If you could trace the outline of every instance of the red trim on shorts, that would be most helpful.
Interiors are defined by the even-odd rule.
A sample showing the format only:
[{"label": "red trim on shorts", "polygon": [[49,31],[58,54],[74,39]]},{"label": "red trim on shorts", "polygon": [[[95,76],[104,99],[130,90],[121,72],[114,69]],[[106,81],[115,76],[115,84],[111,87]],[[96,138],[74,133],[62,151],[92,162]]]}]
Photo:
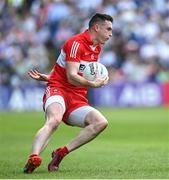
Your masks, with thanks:
[{"label": "red trim on shorts", "polygon": [[75,92],[72,92],[58,88],[54,87],[47,86],[45,92],[45,93],[43,97],[43,109],[45,109],[45,104],[48,98],[52,96],[58,95],[62,96],[65,102],[66,110],[63,116],[63,117],[62,121],[67,124],[68,124],[67,121],[70,114],[70,113],[78,108],[85,106],[91,106],[88,103],[88,102],[87,98],[83,95]]}]

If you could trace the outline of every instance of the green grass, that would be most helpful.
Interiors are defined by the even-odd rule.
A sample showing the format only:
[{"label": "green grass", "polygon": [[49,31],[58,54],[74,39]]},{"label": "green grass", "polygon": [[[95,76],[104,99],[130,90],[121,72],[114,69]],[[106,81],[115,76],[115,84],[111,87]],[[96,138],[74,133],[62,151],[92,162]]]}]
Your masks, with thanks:
[{"label": "green grass", "polygon": [[47,165],[50,160],[50,154],[53,149],[65,144],[79,132],[79,128],[73,128],[62,124],[53,136],[46,150],[42,153],[43,163],[33,174],[23,174],[22,169],[30,152],[33,138],[37,130],[43,125],[44,121],[43,113],[26,112],[22,113],[4,112],[0,114],[0,138],[1,142],[0,149],[0,178],[35,179],[41,178],[42,179],[76,178],[81,179],[87,178],[92,179],[101,179],[105,178],[118,179],[122,178],[139,179],[158,179],[169,178],[169,110],[166,108],[157,108],[143,109],[100,109],[103,114],[109,119],[109,127],[98,137],[93,141],[68,155],[63,161],[58,172],[48,173],[47,169]]}]

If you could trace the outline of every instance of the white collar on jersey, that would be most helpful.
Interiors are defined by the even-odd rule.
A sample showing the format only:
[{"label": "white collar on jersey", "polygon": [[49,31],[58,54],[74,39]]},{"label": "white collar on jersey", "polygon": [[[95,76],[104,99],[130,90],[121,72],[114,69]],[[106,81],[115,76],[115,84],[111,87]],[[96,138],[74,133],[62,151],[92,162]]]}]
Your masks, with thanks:
[{"label": "white collar on jersey", "polygon": [[90,45],[89,47],[94,51],[97,46]]}]

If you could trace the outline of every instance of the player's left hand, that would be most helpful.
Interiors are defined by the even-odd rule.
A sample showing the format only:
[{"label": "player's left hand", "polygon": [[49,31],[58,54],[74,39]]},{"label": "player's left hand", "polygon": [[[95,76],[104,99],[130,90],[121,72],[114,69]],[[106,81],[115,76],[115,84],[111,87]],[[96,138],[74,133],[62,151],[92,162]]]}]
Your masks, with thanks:
[{"label": "player's left hand", "polygon": [[103,82],[103,86],[102,87],[106,85],[107,84],[109,80],[109,76],[105,77],[105,78]]},{"label": "player's left hand", "polygon": [[48,81],[50,77],[50,75],[43,74],[41,73],[37,70],[31,70],[27,72],[29,73],[28,74],[32,79],[40,81]]},{"label": "player's left hand", "polygon": [[104,79],[100,79],[99,76],[98,66],[96,66],[96,80],[95,78],[94,83],[96,88],[98,87],[102,87],[105,86],[108,82],[109,78],[107,75]]},{"label": "player's left hand", "polygon": [[103,79],[97,78],[93,81],[89,81],[90,88],[91,87],[97,88],[105,86],[108,82],[109,78],[108,76]]}]

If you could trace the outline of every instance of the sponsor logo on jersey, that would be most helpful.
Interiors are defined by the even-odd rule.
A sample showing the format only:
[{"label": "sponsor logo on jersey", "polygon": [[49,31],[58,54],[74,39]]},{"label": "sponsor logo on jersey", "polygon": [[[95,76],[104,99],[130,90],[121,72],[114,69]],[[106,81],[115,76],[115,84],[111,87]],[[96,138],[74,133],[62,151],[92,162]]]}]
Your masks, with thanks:
[{"label": "sponsor logo on jersey", "polygon": [[84,71],[84,70],[86,66],[84,64],[80,64],[79,69],[79,71]]}]

